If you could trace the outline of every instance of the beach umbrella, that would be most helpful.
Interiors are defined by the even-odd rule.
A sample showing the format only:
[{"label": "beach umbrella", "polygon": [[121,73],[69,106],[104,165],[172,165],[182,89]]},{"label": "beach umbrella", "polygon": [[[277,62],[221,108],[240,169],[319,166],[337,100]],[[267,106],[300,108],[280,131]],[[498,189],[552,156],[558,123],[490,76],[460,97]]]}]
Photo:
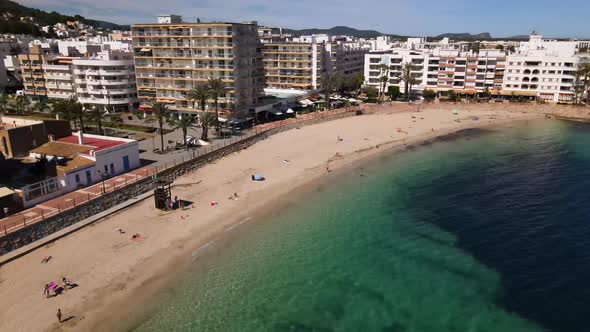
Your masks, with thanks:
[{"label": "beach umbrella", "polygon": [[261,174],[258,173],[254,175],[254,180],[259,181],[263,180],[264,178],[265,177]]},{"label": "beach umbrella", "polygon": [[459,113],[457,109],[453,109],[452,113],[456,115],[457,114]]}]

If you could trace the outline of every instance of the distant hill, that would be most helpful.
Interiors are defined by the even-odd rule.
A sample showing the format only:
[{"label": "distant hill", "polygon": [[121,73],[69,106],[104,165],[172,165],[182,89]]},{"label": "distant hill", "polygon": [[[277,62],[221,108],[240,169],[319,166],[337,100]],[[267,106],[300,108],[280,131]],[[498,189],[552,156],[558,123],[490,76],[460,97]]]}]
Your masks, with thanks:
[{"label": "distant hill", "polygon": [[[48,12],[33,8],[30,8],[9,0],[0,0],[0,33],[28,34],[36,36],[43,35],[38,26],[53,25],[57,23],[65,23],[68,21],[79,21],[97,28],[116,30],[125,30],[125,26],[123,26],[112,23],[87,19],[79,15],[70,16],[61,14],[54,11]],[[32,17],[33,21],[20,22],[20,17]]]},{"label": "distant hill", "polygon": [[387,34],[374,30],[361,30],[345,26],[336,26],[329,29],[319,29],[315,28],[307,29],[296,30],[292,29],[283,29],[283,32],[291,34],[295,36],[317,34],[340,35],[345,35],[357,37],[362,38],[374,38],[378,36],[388,35],[395,37],[402,37],[397,35]]},{"label": "distant hill", "polygon": [[466,33],[447,33],[443,34],[433,37],[435,39],[440,39],[447,38],[455,40],[479,40],[492,39],[492,37],[490,33],[485,32],[483,33],[474,34]]}]

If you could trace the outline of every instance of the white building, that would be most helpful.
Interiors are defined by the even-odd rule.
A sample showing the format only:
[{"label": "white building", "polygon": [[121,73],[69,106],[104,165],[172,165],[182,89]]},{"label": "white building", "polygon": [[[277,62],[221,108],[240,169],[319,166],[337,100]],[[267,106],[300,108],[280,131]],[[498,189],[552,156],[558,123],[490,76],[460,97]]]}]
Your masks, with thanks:
[{"label": "white building", "polygon": [[139,147],[136,140],[86,134],[79,132],[70,136],[46,143],[32,150],[30,156],[36,158],[45,157],[50,161],[56,162],[57,176],[40,182],[28,185],[16,191],[22,196],[23,206],[27,208],[74,190],[99,182],[106,178],[126,173],[140,166]]},{"label": "white building", "polygon": [[387,65],[389,78],[384,91],[388,90],[389,86],[398,86],[401,92],[405,91],[405,83],[400,79],[404,64],[409,63],[413,65],[412,75],[416,82],[412,87],[412,93],[420,93],[425,89],[430,89],[436,91],[447,91],[451,90],[457,93],[471,95],[487,91],[497,90],[501,88],[506,57],[500,50],[481,50],[478,54],[463,52],[453,49],[416,50],[404,48],[397,48],[389,51],[373,52],[365,55],[365,84],[380,89],[382,88],[380,79],[385,73],[381,65]]},{"label": "white building", "polygon": [[138,103],[134,66],[133,54],[129,53],[112,51],[104,51],[91,58],[77,59],[73,59],[73,68],[74,82],[77,98],[80,103],[99,106],[113,112],[126,111],[132,111],[133,105]]},{"label": "white building", "polygon": [[529,42],[522,42],[516,52],[507,58],[506,73],[502,88],[507,93],[531,97],[550,102],[571,102],[575,99],[574,86],[574,74],[580,59],[576,54],[578,42],[568,42],[552,40],[545,40],[539,35],[531,35]]},{"label": "white building", "polygon": [[66,57],[54,57],[56,58],[47,59],[47,63],[42,65],[43,74],[45,81],[45,86],[48,98],[64,99],[68,99],[75,96],[75,93],[73,84],[71,64],[71,59]]}]

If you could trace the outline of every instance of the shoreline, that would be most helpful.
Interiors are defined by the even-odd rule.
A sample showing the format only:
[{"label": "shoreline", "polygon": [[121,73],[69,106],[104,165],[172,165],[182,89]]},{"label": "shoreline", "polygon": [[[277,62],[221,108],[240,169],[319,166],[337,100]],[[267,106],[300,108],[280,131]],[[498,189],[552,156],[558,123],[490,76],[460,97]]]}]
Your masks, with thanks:
[{"label": "shoreline", "polygon": [[[221,206],[234,203],[238,205],[221,212],[215,207],[200,207],[206,201],[200,198],[197,204],[200,209],[215,212],[199,227],[184,227],[158,243],[157,248],[145,248],[146,241],[157,239],[158,235],[147,231],[160,231],[159,226],[146,229],[146,240],[132,249],[140,249],[123,253],[116,252],[105,261],[112,263],[132,258],[128,264],[120,264],[105,276],[101,276],[92,290],[87,291],[84,297],[73,304],[63,303],[66,318],[70,312],[76,317],[59,327],[56,322],[39,328],[53,331],[66,330],[126,330],[122,320],[139,311],[132,304],[141,303],[141,311],[149,312],[145,305],[157,293],[170,289],[169,284],[177,275],[168,271],[182,271],[183,267],[200,259],[202,253],[234,236],[239,236],[240,228],[251,222],[259,222],[289,203],[293,198],[320,183],[331,179],[381,155],[405,151],[404,145],[414,145],[468,129],[496,126],[519,120],[538,118],[530,113],[516,113],[505,112],[506,118],[487,121],[452,123],[454,117],[447,114],[441,126],[434,131],[423,130],[405,138],[383,139],[352,146],[342,153],[338,151],[332,155],[322,149],[321,158],[308,158],[309,162],[283,182],[274,183],[274,177],[279,176],[274,168],[287,167],[297,163],[297,159],[281,166],[281,155],[268,158],[268,154],[282,154],[279,146],[263,141],[245,150],[206,166],[206,170],[191,173],[175,181],[173,195],[178,191],[180,198],[195,199],[201,196],[210,196],[208,189],[215,190],[216,184],[228,186],[233,189],[222,188],[228,195],[218,197]],[[57,246],[73,248],[68,243],[99,228],[104,229],[96,234],[90,234],[90,238],[108,233],[109,238],[115,237],[112,230],[118,226],[113,224],[137,213],[136,219],[155,217],[160,222],[176,222],[179,211],[166,213],[154,212],[149,201],[113,216],[98,224],[62,240],[55,244],[21,259],[10,266],[14,268],[24,264],[30,264],[39,256]],[[239,180],[222,180],[210,187],[192,184],[197,179],[216,172],[217,164],[231,165],[231,162],[261,154],[266,153],[268,162],[277,163],[272,169],[264,170],[264,174],[271,174],[269,183],[260,183],[259,188],[250,188],[253,184],[242,179],[258,170],[249,168],[238,170]],[[344,122],[348,127],[355,128],[354,121],[380,122],[390,116],[405,120],[405,125],[412,128],[412,120],[408,121],[407,116],[431,116],[432,111],[368,115],[332,121],[289,131],[270,137],[270,141],[288,142],[302,132],[315,132],[326,127],[331,141],[337,134],[333,129]],[[240,201],[228,203],[224,199],[234,190],[240,191]],[[497,111],[470,111],[465,115],[496,116]],[[329,163],[332,172],[326,177],[325,161]],[[0,277],[6,281],[5,269],[0,269]],[[297,158],[304,158],[297,150],[292,153]],[[348,132],[343,130],[342,135],[346,143]],[[125,225],[132,235],[131,225]],[[2,295],[11,290],[7,289],[0,292]],[[127,329],[135,325],[128,322]],[[397,123],[388,127],[403,126]],[[4,317],[2,325],[9,322]],[[62,300],[63,295],[54,300]],[[15,330],[24,327],[17,325]],[[90,285],[82,284],[85,289]],[[167,228],[176,228],[167,224]],[[137,250],[144,255],[137,255]]]}]

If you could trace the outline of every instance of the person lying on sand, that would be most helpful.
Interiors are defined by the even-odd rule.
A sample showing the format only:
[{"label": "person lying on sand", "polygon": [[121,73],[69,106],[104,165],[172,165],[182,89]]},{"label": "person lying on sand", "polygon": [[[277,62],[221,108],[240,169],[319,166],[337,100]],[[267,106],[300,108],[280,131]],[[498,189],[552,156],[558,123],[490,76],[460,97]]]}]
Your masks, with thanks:
[{"label": "person lying on sand", "polygon": [[120,234],[125,234],[125,231],[120,228],[117,230]]},{"label": "person lying on sand", "polygon": [[66,290],[72,288],[73,288],[73,284],[65,277],[63,277],[62,280],[62,286],[64,290]]},{"label": "person lying on sand", "polygon": [[132,241],[140,241],[144,239],[145,238],[141,236],[141,235],[137,233],[132,236]]}]

